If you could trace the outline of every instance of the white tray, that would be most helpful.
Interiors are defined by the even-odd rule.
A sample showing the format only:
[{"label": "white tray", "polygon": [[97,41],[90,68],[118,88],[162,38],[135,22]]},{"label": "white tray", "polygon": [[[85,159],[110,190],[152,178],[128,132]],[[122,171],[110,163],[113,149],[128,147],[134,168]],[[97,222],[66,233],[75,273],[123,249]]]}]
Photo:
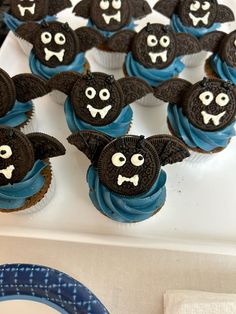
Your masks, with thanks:
[{"label": "white tray", "polygon": [[[102,215],[92,206],[88,196],[88,187],[85,179],[89,161],[73,147],[67,144],[66,138],[69,134],[63,111],[63,107],[53,103],[48,95],[36,101],[36,113],[40,130],[55,136],[63,142],[68,150],[65,157],[56,158],[52,161],[56,178],[57,192],[55,197],[48,207],[33,215],[17,214],[0,214],[0,235],[60,240],[112,245],[118,245],[134,247],[159,248],[217,253],[236,255],[236,193],[235,189],[236,167],[236,139],[232,140],[228,148],[212,161],[200,166],[193,166],[187,162],[165,167],[168,175],[167,190],[168,194],[166,204],[158,214],[144,222],[130,225],[113,222]],[[162,125],[165,125],[166,113],[166,108],[144,108],[134,103],[134,119],[131,133],[149,135],[164,132]],[[29,71],[28,62],[11,33],[0,51],[0,66],[6,70],[12,75]],[[201,79],[203,75],[202,67],[191,70],[185,70],[182,76],[194,82]],[[103,71],[93,61],[92,50],[88,56],[93,71]],[[168,20],[153,12],[152,21],[166,22]],[[70,15],[70,10],[61,15],[64,20]],[[82,19],[72,19],[73,27]],[[116,77],[122,77],[122,71],[114,73]],[[234,29],[236,24],[232,23],[230,29]],[[229,5],[231,1],[221,1]],[[146,24],[146,18],[141,24]],[[150,1],[151,5],[156,1]]]}]

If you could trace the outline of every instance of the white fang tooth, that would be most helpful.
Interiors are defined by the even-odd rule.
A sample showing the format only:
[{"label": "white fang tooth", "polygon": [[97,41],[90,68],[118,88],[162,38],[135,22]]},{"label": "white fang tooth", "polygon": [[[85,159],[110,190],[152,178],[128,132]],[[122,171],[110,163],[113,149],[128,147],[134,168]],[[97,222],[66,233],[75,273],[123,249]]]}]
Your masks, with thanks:
[{"label": "white fang tooth", "polygon": [[46,48],[44,48],[45,56],[45,60],[48,61],[54,56],[61,62],[63,62],[65,51],[65,49],[63,49],[59,52],[55,52],[50,50]]},{"label": "white fang tooth", "polygon": [[18,8],[20,12],[21,16],[25,16],[26,11],[29,11],[33,16],[35,13],[35,8],[36,4],[35,3],[30,7],[23,7],[22,5],[18,4]]}]

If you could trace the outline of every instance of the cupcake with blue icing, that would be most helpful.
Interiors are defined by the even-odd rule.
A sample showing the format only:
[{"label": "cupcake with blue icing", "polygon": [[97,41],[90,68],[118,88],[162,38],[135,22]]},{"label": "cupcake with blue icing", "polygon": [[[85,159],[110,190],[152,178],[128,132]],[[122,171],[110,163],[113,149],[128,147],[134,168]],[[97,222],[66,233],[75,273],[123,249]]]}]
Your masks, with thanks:
[{"label": "cupcake with blue icing", "polygon": [[32,212],[45,207],[53,195],[52,184],[52,171],[49,158],[60,156],[65,154],[65,148],[58,140],[48,135],[41,133],[33,133],[26,135],[16,129],[4,126],[0,126],[0,201],[0,211],[3,213],[17,212],[25,210]]},{"label": "cupcake with blue icing", "polygon": [[[150,86],[155,87],[157,86],[166,80],[179,75],[184,70],[185,66],[182,60],[182,56],[190,54],[194,54],[200,51],[201,47],[198,39],[191,35],[186,33],[175,33],[168,25],[156,24],[149,24],[138,33],[134,31],[121,31],[115,35],[109,43],[109,47],[112,49],[118,46],[120,51],[127,53],[123,68],[125,76],[133,76],[138,77],[146,81]],[[157,100],[153,98],[147,101],[144,105],[153,105],[157,104]]]},{"label": "cupcake with blue icing", "polygon": [[192,155],[198,159],[211,156],[225,149],[228,145],[232,137],[236,135],[235,129],[236,123],[236,87],[230,82],[217,79],[211,79],[205,78],[193,85],[188,81],[180,79],[173,79],[167,81],[155,89],[155,96],[169,102],[168,109],[168,123],[171,133],[181,139],[183,143],[187,145],[193,152],[198,152]]},{"label": "cupcake with blue icing", "polygon": [[120,30],[133,30],[135,27],[135,20],[142,18],[152,12],[152,11],[147,1],[143,0],[81,0],[75,7],[73,11],[76,16],[82,17],[88,20],[87,26],[97,30],[104,36],[104,41],[98,48],[94,56],[97,62],[107,68],[121,68],[124,60],[124,54],[118,53],[120,50],[110,50],[108,44],[109,40]]},{"label": "cupcake with blue icing", "polygon": [[51,78],[48,83],[51,88],[59,90],[67,95],[64,107],[66,120],[69,128],[72,133],[82,130],[93,130],[102,132],[113,137],[119,137],[129,132],[133,114],[130,104],[149,93],[151,90],[150,86],[143,80],[136,78],[123,78],[116,81],[113,75],[108,75],[104,73],[93,73],[89,72],[85,75],[75,72],[63,72]]},{"label": "cupcake with blue icing", "polygon": [[13,127],[18,129],[25,133],[33,132],[36,128],[36,120],[34,114],[34,105],[32,101],[33,99],[41,97],[49,93],[50,89],[47,84],[45,80],[35,75],[29,74],[20,74],[15,76],[11,78],[4,70],[0,69],[0,95],[1,93],[0,102],[0,126],[8,126]]},{"label": "cupcake with blue icing", "polygon": [[[219,4],[217,0],[179,0],[173,1],[159,0],[154,7],[154,10],[162,14],[170,19],[171,25],[175,32],[184,32],[189,33],[199,38],[211,32],[216,30],[221,27],[222,23],[230,22],[234,21],[234,13],[228,6]],[[187,57],[185,61],[188,66],[198,66],[207,56],[207,54],[202,52],[193,58]]]},{"label": "cupcake with blue icing", "polygon": [[69,143],[75,146],[88,157],[91,163],[87,173],[87,181],[89,188],[89,196],[95,208],[104,215],[113,220],[124,223],[132,223],[144,221],[154,215],[161,209],[165,202],[166,198],[166,174],[162,167],[168,164],[180,162],[190,155],[185,145],[172,136],[166,135],[158,135],[150,137],[128,135],[117,138],[110,137],[102,133],[95,131],[81,131],[72,135],[68,139]]},{"label": "cupcake with blue icing", "polygon": [[[24,23],[31,21],[37,22],[39,23],[43,21],[43,20],[47,21],[51,21],[56,20],[56,15],[65,9],[72,6],[70,0],[59,0],[55,1],[49,0],[10,0],[9,3],[10,4],[9,11],[4,13],[4,21],[10,31],[11,31],[15,34],[17,28]],[[30,47],[33,48],[26,42],[22,41],[22,39],[19,39],[19,43],[26,54],[28,54]]]}]

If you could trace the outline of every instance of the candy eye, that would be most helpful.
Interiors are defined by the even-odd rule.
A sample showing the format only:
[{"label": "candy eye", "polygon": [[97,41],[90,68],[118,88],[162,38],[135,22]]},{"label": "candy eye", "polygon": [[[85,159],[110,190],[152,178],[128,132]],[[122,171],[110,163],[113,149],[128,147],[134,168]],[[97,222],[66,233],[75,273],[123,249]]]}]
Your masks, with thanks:
[{"label": "candy eye", "polygon": [[205,1],[202,6],[202,9],[206,11],[210,9],[210,5],[211,6],[209,2]]},{"label": "candy eye", "polygon": [[56,43],[56,44],[60,45],[64,45],[66,43],[66,39],[64,35],[65,34],[59,33],[57,33],[54,38],[54,39]]},{"label": "candy eye", "polygon": [[109,8],[110,4],[108,0],[102,0],[100,3],[100,8],[103,10],[107,10]]},{"label": "candy eye", "polygon": [[202,92],[204,93],[200,94],[199,98],[203,104],[204,105],[206,106],[211,105],[209,104],[213,101],[214,97],[213,93],[209,91],[205,91],[207,92]]},{"label": "candy eye", "polygon": [[234,42],[234,46],[236,47],[236,39]]},{"label": "candy eye", "polygon": [[85,92],[86,97],[90,99],[93,99],[96,95],[96,90],[92,87],[88,87]]},{"label": "candy eye", "polygon": [[201,6],[199,1],[195,1],[191,4],[190,9],[192,11],[198,11],[200,9],[200,5]]},{"label": "candy eye", "polygon": [[143,165],[144,161],[144,157],[140,154],[134,154],[131,159],[131,162],[134,166],[139,167]]},{"label": "candy eye", "polygon": [[158,41],[155,35],[149,35],[147,38],[147,45],[150,47],[155,47],[158,43]]},{"label": "candy eye", "polygon": [[126,157],[121,153],[115,153],[112,157],[112,164],[117,167],[122,167],[126,162]]},{"label": "candy eye", "polygon": [[218,105],[222,107],[227,105],[228,104],[230,100],[228,95],[224,93],[220,93],[216,98],[216,102]]},{"label": "candy eye", "polygon": [[6,145],[2,145],[1,147],[0,145],[0,158],[7,159],[11,157],[12,155],[12,151],[10,146]]},{"label": "candy eye", "polygon": [[113,8],[118,10],[119,9],[121,8],[121,0],[113,0],[112,4]]},{"label": "candy eye", "polygon": [[110,97],[110,93],[108,89],[103,89],[99,92],[99,96],[102,101],[110,100],[109,99]]},{"label": "candy eye", "polygon": [[163,47],[167,48],[169,46],[170,42],[170,38],[167,36],[162,36],[160,40],[160,45]]},{"label": "candy eye", "polygon": [[49,44],[51,42],[52,38],[52,37],[51,33],[47,32],[43,32],[41,35],[41,40],[43,44]]}]

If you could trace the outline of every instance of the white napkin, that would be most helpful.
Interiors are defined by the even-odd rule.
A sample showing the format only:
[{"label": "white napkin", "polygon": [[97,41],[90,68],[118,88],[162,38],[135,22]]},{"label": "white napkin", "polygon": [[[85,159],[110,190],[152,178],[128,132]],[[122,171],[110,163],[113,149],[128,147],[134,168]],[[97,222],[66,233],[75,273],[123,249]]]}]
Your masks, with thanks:
[{"label": "white napkin", "polygon": [[188,291],[180,290],[174,291],[167,291],[164,295],[164,313],[167,314],[236,314],[236,294],[227,294],[213,293],[197,291]]}]

